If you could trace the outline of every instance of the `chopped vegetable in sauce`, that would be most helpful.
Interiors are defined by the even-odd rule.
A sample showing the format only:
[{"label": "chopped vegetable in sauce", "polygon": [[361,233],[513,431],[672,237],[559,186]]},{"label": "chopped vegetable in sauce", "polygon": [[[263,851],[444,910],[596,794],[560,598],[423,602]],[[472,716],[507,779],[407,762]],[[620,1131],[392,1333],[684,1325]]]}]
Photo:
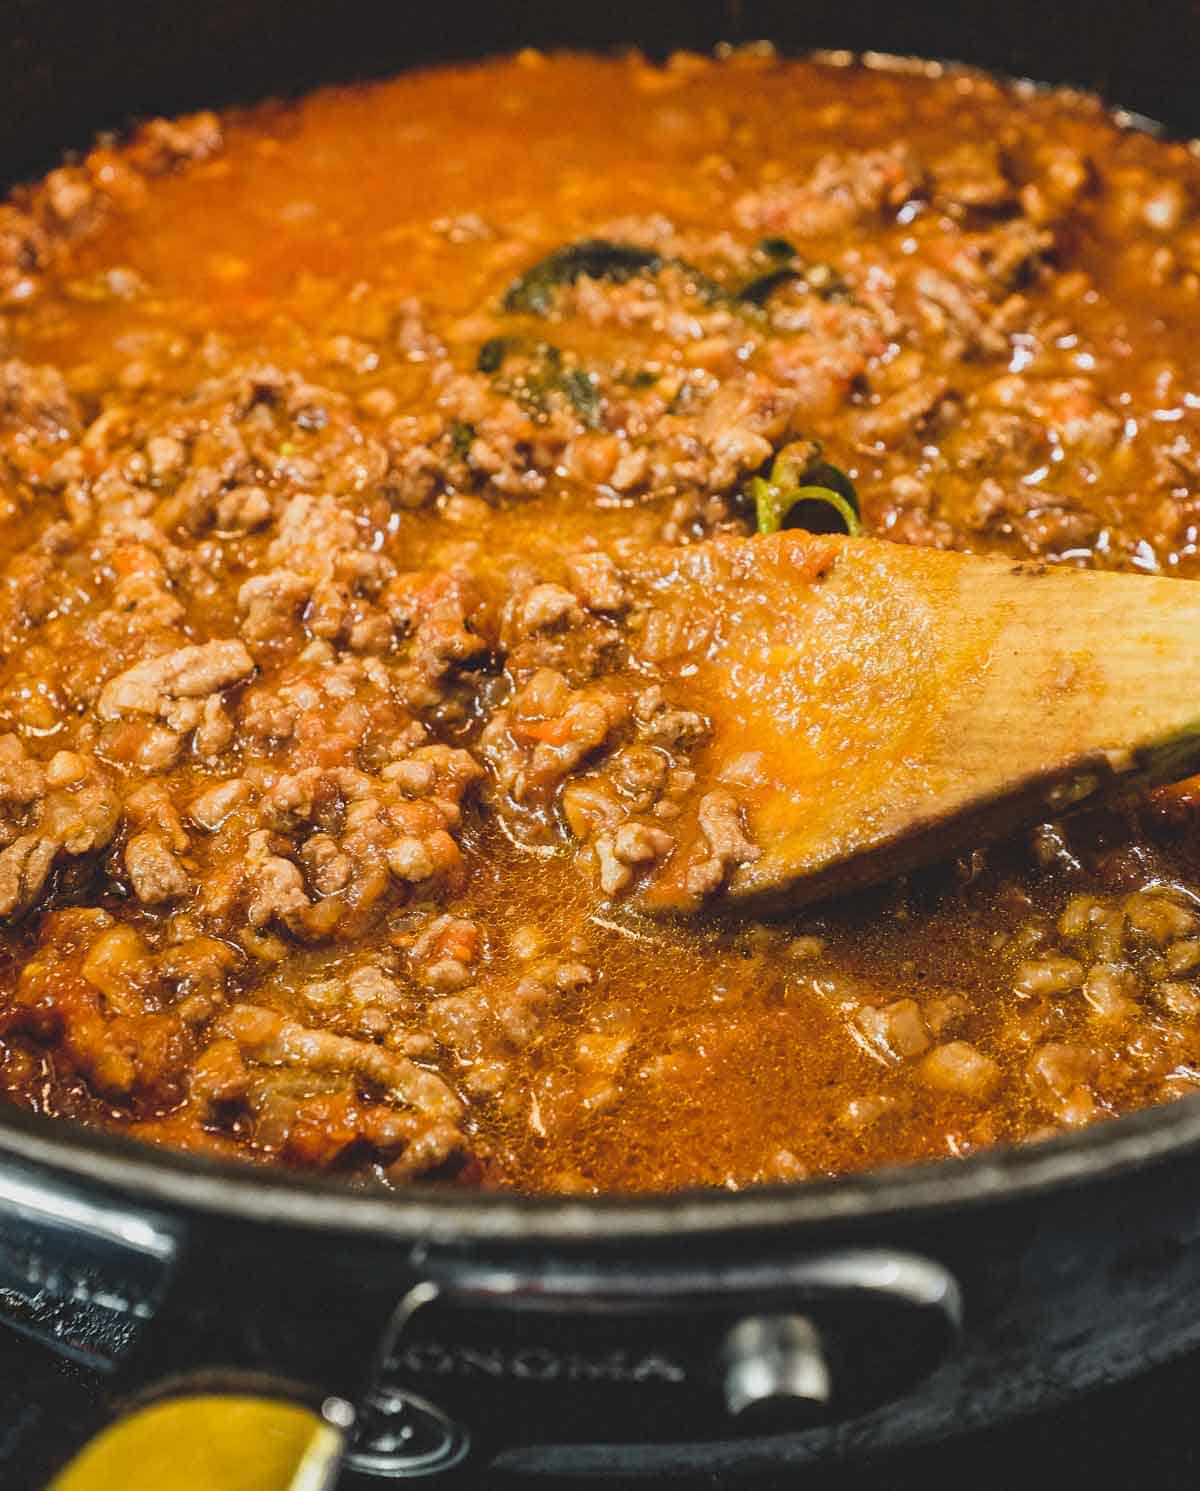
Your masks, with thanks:
[{"label": "chopped vegetable in sauce", "polygon": [[804,527],[812,531],[843,531],[853,536],[862,531],[861,513],[856,490],[848,477],[837,468],[815,459],[797,459],[789,447],[775,458],[768,478],[755,476],[749,484],[748,493],[755,506],[757,532],[765,534],[774,533],[785,527]]}]

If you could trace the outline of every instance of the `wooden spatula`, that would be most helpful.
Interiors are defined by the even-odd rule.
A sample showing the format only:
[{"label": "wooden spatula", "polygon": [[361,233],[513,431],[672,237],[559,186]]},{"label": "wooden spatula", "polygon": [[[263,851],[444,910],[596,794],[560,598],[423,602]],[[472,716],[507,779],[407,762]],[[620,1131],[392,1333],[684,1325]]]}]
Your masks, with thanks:
[{"label": "wooden spatula", "polygon": [[[686,910],[718,901],[799,906],[886,879],[1127,789],[1180,779],[1200,769],[1200,582],[1074,570],[795,531],[650,554],[637,563],[638,583],[657,613],[638,645],[670,681],[672,695],[711,717],[713,736],[698,756],[698,801],[711,792],[709,832],[694,805],[677,826],[678,848],[638,894],[646,910]],[[717,892],[703,890],[714,808],[727,810],[732,798],[753,849],[732,854]]]}]

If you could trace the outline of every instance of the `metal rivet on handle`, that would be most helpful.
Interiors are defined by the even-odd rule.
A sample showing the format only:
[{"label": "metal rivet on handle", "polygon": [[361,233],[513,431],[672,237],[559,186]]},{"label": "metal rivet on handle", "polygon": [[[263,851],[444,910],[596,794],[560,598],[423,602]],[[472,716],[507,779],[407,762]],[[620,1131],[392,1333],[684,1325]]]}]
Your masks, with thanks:
[{"label": "metal rivet on handle", "polygon": [[471,1445],[468,1430],[429,1401],[402,1390],[376,1387],[358,1408],[358,1427],[345,1465],[360,1474],[392,1479],[431,1477],[452,1469],[463,1461]]},{"label": "metal rivet on handle", "polygon": [[794,1405],[822,1409],[829,1405],[833,1392],[832,1377],[819,1334],[809,1319],[801,1314],[759,1315],[743,1319],[728,1332],[723,1349],[725,1402],[729,1413],[736,1417],[753,1407]]}]

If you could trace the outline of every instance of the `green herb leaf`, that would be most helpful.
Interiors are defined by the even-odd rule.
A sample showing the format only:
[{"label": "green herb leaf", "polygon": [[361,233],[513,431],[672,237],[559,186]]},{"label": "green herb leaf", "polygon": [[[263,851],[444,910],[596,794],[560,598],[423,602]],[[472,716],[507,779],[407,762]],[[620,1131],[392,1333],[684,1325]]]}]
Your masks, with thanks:
[{"label": "green herb leaf", "polygon": [[764,269],[741,286],[735,293],[735,299],[744,305],[763,306],[775,289],[790,281],[801,281],[807,290],[826,300],[844,300],[849,298],[849,288],[834,268],[825,262],[803,263],[794,245],[785,238],[765,238],[756,245],[755,254],[768,262]]},{"label": "green herb leaf", "polygon": [[[548,342],[523,336],[498,336],[482,344],[476,360],[477,370],[492,376],[498,389],[512,397],[528,409],[544,415],[548,396],[559,392],[567,398],[585,425],[592,429],[602,428],[603,401],[593,377],[582,367],[563,368],[563,355],[558,347]],[[510,359],[521,359],[511,368],[505,367]]]},{"label": "green herb leaf", "polygon": [[643,368],[618,374],[615,380],[633,389],[645,389],[653,386],[659,381],[660,373],[649,368]]},{"label": "green herb leaf", "polygon": [[798,257],[798,251],[791,241],[782,237],[763,237],[755,247],[755,251],[762,256],[771,259],[790,259]]},{"label": "green herb leaf", "polygon": [[766,237],[755,246],[754,254],[758,259],[767,261],[765,268],[742,285],[735,293],[735,299],[745,305],[763,306],[774,289],[789,281],[804,277],[796,248],[788,239],[780,237]]},{"label": "green herb leaf", "polygon": [[601,428],[602,401],[595,384],[590,376],[582,368],[572,368],[561,375],[558,385],[566,395],[585,425],[592,429]]},{"label": "green herb leaf", "polygon": [[467,422],[457,421],[451,424],[448,430],[452,454],[459,459],[465,459],[476,436],[476,431],[474,425]]},{"label": "green herb leaf", "polygon": [[790,280],[801,280],[814,294],[830,299],[847,297],[847,287],[831,266],[821,263],[804,266],[794,245],[786,238],[770,237],[759,241],[754,253],[766,263],[761,271],[740,287],[728,287],[684,259],[665,256],[641,245],[606,239],[585,239],[557,248],[512,282],[501,299],[505,311],[546,317],[553,310],[556,291],[584,277],[623,284],[641,275],[652,276],[672,268],[685,276],[695,294],[709,305],[723,305],[752,317],[758,315],[772,291]]},{"label": "green herb leaf", "polygon": [[502,365],[512,339],[503,337],[494,337],[485,342],[481,347],[477,356],[476,365],[477,371],[489,375],[497,372]]},{"label": "green herb leaf", "polygon": [[554,292],[560,287],[572,284],[584,276],[619,283],[625,282],[639,274],[659,272],[666,261],[656,252],[636,245],[603,239],[586,239],[559,248],[533,266],[510,285],[504,295],[502,303],[505,310],[545,316],[552,309]]},{"label": "green herb leaf", "polygon": [[743,285],[737,292],[737,299],[743,303],[762,306],[776,288],[789,281],[804,278],[799,268],[791,266],[780,266],[755,277]]},{"label": "green herb leaf", "polygon": [[724,286],[685,260],[665,257],[653,250],[633,244],[603,239],[584,239],[557,249],[529,269],[509,286],[501,300],[505,311],[545,316],[552,310],[556,291],[584,277],[623,284],[640,275],[654,275],[673,267],[686,275],[698,296],[710,303],[730,302],[734,298]]},{"label": "green herb leaf", "polygon": [[491,375],[498,373],[509,356],[522,355],[543,366],[540,371],[556,373],[561,365],[562,355],[559,348],[550,343],[521,336],[497,336],[486,341],[481,347],[476,359],[476,367],[479,372]]}]

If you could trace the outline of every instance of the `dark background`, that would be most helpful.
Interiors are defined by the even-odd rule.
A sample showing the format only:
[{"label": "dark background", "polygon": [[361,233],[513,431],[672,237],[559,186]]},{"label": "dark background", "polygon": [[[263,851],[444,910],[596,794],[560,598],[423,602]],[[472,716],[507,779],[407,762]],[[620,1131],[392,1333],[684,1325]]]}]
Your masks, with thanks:
[{"label": "dark background", "polygon": [[[1055,1486],[1102,1491],[1125,1491],[1152,1486],[1157,1491],[1194,1491],[1200,1481],[1196,1426],[1200,1407],[1200,1357],[1191,1356],[1120,1386],[1098,1391],[1059,1411],[861,1467],[823,1472],[808,1467],[764,1479],[659,1480],[670,1491],[718,1491],[737,1486],[762,1491],[908,1491],[1017,1491]],[[0,1486],[5,1491],[41,1491],[63,1429],[84,1416],[97,1387],[93,1378],[0,1327]],[[487,1475],[467,1483],[453,1482],[456,1491],[575,1491],[646,1487],[648,1482],[514,1480]],[[380,1491],[391,1482],[359,1481],[345,1491]]]},{"label": "dark background", "polygon": [[0,173],[12,178],[49,166],[65,146],[83,146],[97,129],[117,127],[131,115],[168,112],[298,90],[324,80],[386,74],[416,62],[538,45],[617,46],[636,42],[652,53],[769,37],[787,51],[832,47],[881,50],[968,61],[1009,74],[1082,85],[1184,132],[1200,131],[1200,92],[1195,85],[1195,63],[1200,50],[1200,5],[1190,0],[922,0],[623,0],[461,0],[453,5],[391,0],[205,0],[176,4],[142,0],[0,0]]}]

